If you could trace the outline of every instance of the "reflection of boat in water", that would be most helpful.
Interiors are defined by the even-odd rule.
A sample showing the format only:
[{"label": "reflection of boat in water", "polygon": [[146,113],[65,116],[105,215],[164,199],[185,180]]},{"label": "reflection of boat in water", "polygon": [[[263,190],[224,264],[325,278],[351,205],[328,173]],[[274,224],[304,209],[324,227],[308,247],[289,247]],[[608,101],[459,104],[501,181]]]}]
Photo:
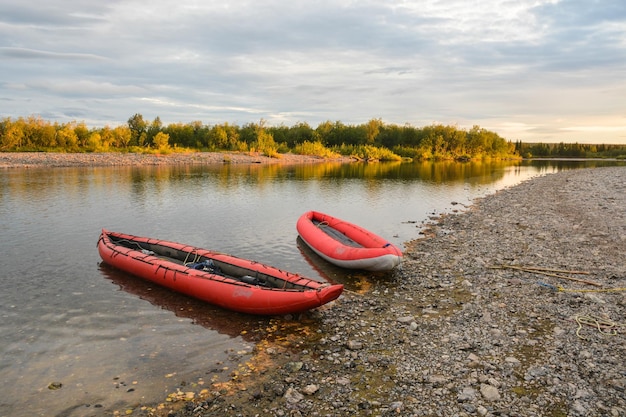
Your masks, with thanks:
[{"label": "reflection of boat in water", "polygon": [[321,278],[329,282],[335,282],[342,283],[345,276],[351,272],[337,266],[325,260],[316,253],[305,243],[299,235],[296,239],[297,246],[300,252],[309,265],[318,273]]},{"label": "reflection of boat in water", "polygon": [[371,289],[372,285],[371,278],[380,278],[389,274],[389,272],[375,272],[359,270],[348,270],[337,266],[325,260],[316,253],[298,236],[296,239],[297,246],[303,257],[307,262],[319,275],[322,278],[329,282],[338,283],[344,285],[344,290],[356,293],[366,293]]},{"label": "reflection of boat in water", "polygon": [[298,233],[304,242],[315,252],[327,261],[343,268],[373,271],[388,271],[399,265],[402,259],[402,251],[391,243],[379,236],[357,225],[330,215],[314,211],[310,211],[303,214],[298,220],[296,225]]},{"label": "reflection of boat in water", "polygon": [[122,290],[152,304],[157,307],[174,313],[176,317],[190,319],[192,323],[231,337],[241,337],[247,341],[252,341],[254,335],[248,331],[259,323],[259,317],[236,313],[226,310],[170,290],[129,274],[128,274],[103,262],[99,266],[100,272],[109,280],[118,286]]},{"label": "reflection of boat in water", "polygon": [[98,250],[103,261],[126,272],[179,292],[227,309],[244,313],[264,315],[277,315],[303,312],[323,305],[338,298],[343,290],[343,286],[324,283],[257,262],[174,242],[107,231],[103,230],[98,241]]}]

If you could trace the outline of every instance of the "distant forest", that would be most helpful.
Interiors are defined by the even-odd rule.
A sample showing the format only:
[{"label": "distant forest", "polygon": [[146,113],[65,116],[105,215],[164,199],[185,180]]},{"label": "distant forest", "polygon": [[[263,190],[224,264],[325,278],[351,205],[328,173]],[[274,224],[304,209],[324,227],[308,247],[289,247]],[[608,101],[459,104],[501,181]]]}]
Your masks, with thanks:
[{"label": "distant forest", "polygon": [[88,128],[84,122],[52,123],[36,116],[15,119],[7,118],[0,121],[0,151],[93,152],[139,152],[162,153],[193,151],[216,151],[257,152],[276,157],[283,153],[292,153],[328,157],[343,155],[365,160],[446,160],[505,159],[525,157],[577,157],[626,158],[626,145],[534,144],[514,143],[478,126],[466,130],[447,125],[436,124],[419,128],[408,125],[401,126],[383,123],[380,119],[373,119],[364,124],[348,125],[338,122],[324,122],[313,128],[306,123],[299,123],[293,126],[268,126],[264,120],[239,126],[226,123],[207,126],[200,121],[163,125],[159,117],[151,121],[146,121],[140,113],[129,118],[127,124],[114,127]]},{"label": "distant forest", "polygon": [[626,145],[589,144],[567,143],[552,143],[548,144],[540,143],[527,143],[517,142],[515,146],[516,152],[524,158],[611,158],[626,159]]}]

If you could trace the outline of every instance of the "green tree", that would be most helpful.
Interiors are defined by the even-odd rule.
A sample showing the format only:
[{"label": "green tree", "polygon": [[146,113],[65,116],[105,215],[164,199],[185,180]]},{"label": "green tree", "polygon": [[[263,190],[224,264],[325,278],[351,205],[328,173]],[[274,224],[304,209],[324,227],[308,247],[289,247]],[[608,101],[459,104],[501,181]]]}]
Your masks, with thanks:
[{"label": "green tree", "polygon": [[467,148],[469,153],[473,155],[480,155],[486,152],[490,145],[487,135],[485,130],[476,125],[474,125],[470,130],[467,135]]},{"label": "green tree", "polygon": [[195,146],[196,142],[194,129],[192,125],[188,124],[177,123],[168,125],[167,128],[163,129],[163,133],[167,133],[170,139],[169,141],[170,145],[174,145],[181,146],[186,148],[190,148]]},{"label": "green tree", "polygon": [[264,127],[265,122],[262,119],[261,122],[256,128],[256,137],[255,146],[256,150],[268,156],[273,157],[277,155],[278,146],[274,140],[272,134],[267,131]]},{"label": "green tree", "polygon": [[249,147],[253,147],[257,140],[257,136],[259,125],[253,123],[249,123],[242,126],[239,130],[239,140],[245,143]]},{"label": "green tree", "polygon": [[59,145],[63,148],[70,151],[74,151],[78,150],[78,137],[72,124],[62,124],[57,132],[57,140]]},{"label": "green tree", "polygon": [[161,132],[158,132],[153,139],[154,146],[159,150],[165,150],[169,149],[169,135],[165,133]]},{"label": "green tree", "polygon": [[285,139],[285,143],[291,148],[299,144],[303,144],[305,142],[319,142],[319,136],[316,131],[311,128],[307,123],[298,123],[290,128],[289,128]]},{"label": "green tree", "polygon": [[396,126],[397,125],[386,126],[382,125],[380,129],[378,134],[376,140],[377,145],[388,148],[388,149],[392,149],[402,143],[402,136],[403,128]]},{"label": "green tree", "polygon": [[211,128],[208,134],[208,140],[209,148],[213,150],[221,149],[226,150],[239,150],[239,136],[237,128],[226,123],[222,125],[216,125]]},{"label": "green tree", "polygon": [[76,123],[78,122],[71,122],[77,139],[77,143],[79,147],[86,147],[88,140],[90,136],[90,131],[84,122]]},{"label": "green tree", "polygon": [[113,129],[112,134],[114,141],[115,146],[119,148],[127,148],[131,142],[132,134],[131,129],[127,126],[118,126]]},{"label": "green tree", "polygon": [[207,143],[209,150],[225,149],[229,149],[228,139],[228,135],[225,127],[220,125],[216,125],[211,128],[208,135],[208,143]]},{"label": "green tree", "polygon": [[286,126],[281,124],[280,126],[267,127],[267,131],[273,136],[274,140],[278,143],[282,143],[291,148],[294,146],[288,142],[291,140],[289,135],[292,128]]},{"label": "green tree", "polygon": [[370,145],[376,144],[375,143],[378,135],[381,129],[384,125],[381,119],[372,119],[364,126],[365,132],[366,137],[365,144]]},{"label": "green tree", "polygon": [[147,130],[147,122],[144,120],[142,114],[137,113],[128,119],[128,126],[130,130],[131,134],[130,145],[137,145],[142,146],[147,138],[146,132]]},{"label": "green tree", "polygon": [[157,116],[146,128],[146,142],[145,144],[149,146],[153,144],[154,144],[154,139],[157,134],[161,132],[162,126],[162,124],[161,119]]},{"label": "green tree", "polygon": [[332,136],[335,128],[335,124],[329,121],[326,121],[319,124],[315,130],[317,136],[323,145],[327,146],[333,143]]},{"label": "green tree", "polygon": [[208,126],[203,125],[202,121],[194,121],[190,123],[194,133],[194,142],[195,142],[194,146],[198,148],[205,148],[209,146],[209,134],[210,130]]},{"label": "green tree", "polygon": [[100,133],[98,132],[92,132],[89,136],[87,140],[86,146],[85,148],[89,151],[93,151],[93,152],[97,151],[102,150],[102,137]]},{"label": "green tree", "polygon": [[33,147],[39,149],[53,148],[57,145],[56,134],[56,129],[48,121],[44,121],[40,116],[29,116],[25,121],[23,126],[24,132],[24,136]]},{"label": "green tree", "polygon": [[5,118],[2,123],[2,128],[0,131],[0,150],[4,151],[18,149],[22,147],[24,140],[24,136],[23,119],[18,119],[18,121],[14,122],[9,118]]},{"label": "green tree", "polygon": [[101,136],[102,150],[106,151],[107,150],[115,143],[115,140],[114,135],[112,130],[109,126],[105,126],[105,127],[101,129],[100,134]]}]

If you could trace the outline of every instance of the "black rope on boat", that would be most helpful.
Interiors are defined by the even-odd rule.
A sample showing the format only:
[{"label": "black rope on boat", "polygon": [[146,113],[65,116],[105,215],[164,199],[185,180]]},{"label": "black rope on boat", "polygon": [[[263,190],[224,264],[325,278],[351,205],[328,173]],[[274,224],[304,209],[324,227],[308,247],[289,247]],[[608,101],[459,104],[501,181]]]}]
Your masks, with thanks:
[{"label": "black rope on boat", "polygon": [[162,268],[166,270],[165,274],[163,275],[163,279],[166,279],[166,274],[168,269],[167,267],[160,264],[158,264],[156,269],[154,273],[156,275],[158,272],[160,268]]},{"label": "black rope on boat", "polygon": [[[145,259],[148,257],[153,255],[150,255],[146,254],[146,256],[142,257],[133,257],[133,259],[143,262],[150,265],[153,265],[154,263]],[[111,248],[112,251],[114,256],[122,255],[130,257],[132,255],[130,255],[115,248]],[[133,249],[125,248],[131,250]]]},{"label": "black rope on boat", "polygon": [[172,280],[176,282],[176,274],[179,273],[183,273],[177,269],[168,267],[164,265],[160,264],[155,264],[157,265],[157,267],[154,273],[156,275],[161,268],[165,270],[165,272],[163,275],[163,279],[167,279],[167,272],[172,270],[173,274]]},{"label": "black rope on boat", "polygon": [[114,247],[110,247],[110,248],[112,252],[111,257],[116,257],[120,255],[128,256],[127,254],[120,251]]}]

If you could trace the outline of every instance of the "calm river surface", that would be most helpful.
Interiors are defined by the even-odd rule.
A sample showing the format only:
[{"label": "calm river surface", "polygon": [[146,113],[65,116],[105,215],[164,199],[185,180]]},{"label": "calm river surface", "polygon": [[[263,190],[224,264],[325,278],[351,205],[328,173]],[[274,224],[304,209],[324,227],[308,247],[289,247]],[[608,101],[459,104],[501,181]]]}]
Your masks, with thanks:
[{"label": "calm river surface", "polygon": [[[214,380],[227,379],[235,360],[245,359],[255,346],[250,330],[269,323],[271,318],[253,317],[224,311],[153,286],[100,264],[96,244],[101,228],[176,241],[252,259],[318,279],[344,283],[348,289],[358,290],[354,272],[333,268],[308,254],[298,243],[295,222],[303,212],[314,209],[360,224],[403,248],[403,243],[419,237],[420,230],[431,216],[467,208],[474,199],[539,175],[567,169],[617,164],[609,162],[571,162],[539,161],[510,163],[411,163],[347,164],[329,163],[291,166],[247,165],[24,169],[0,170],[0,382],[2,386],[0,416],[75,416],[104,414],[138,404],[156,404],[185,383],[184,391],[198,391]],[[357,281],[383,278],[362,275]]]}]

